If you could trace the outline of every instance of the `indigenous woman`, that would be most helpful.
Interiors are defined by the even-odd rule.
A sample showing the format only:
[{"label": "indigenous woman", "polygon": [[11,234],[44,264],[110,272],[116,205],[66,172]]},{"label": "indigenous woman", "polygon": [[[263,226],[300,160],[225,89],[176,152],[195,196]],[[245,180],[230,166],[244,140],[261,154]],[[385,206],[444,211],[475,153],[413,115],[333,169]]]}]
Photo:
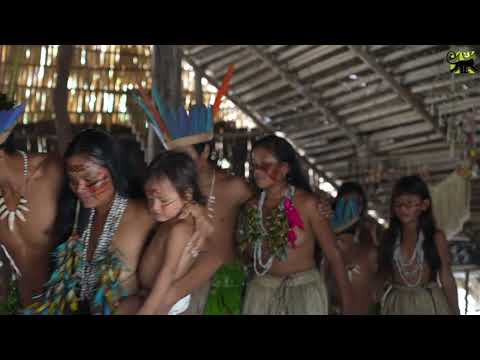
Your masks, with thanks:
[{"label": "indigenous woman", "polygon": [[448,246],[447,241],[443,233],[437,229],[433,215],[431,198],[427,185],[419,176],[408,176],[399,180],[394,187],[391,200],[391,215],[390,226],[383,241],[382,248],[381,264],[388,277],[390,285],[383,297],[381,307],[381,313],[387,315],[436,315],[459,314],[458,299],[456,284],[452,273]]},{"label": "indigenous woman", "polygon": [[248,282],[243,310],[244,314],[328,314],[328,296],[324,280],[316,266],[314,253],[316,241],[331,265],[340,293],[343,313],[349,313],[351,309],[351,288],[341,254],[336,246],[334,236],[328,219],[321,217],[317,207],[317,199],[311,192],[293,148],[286,140],[275,136],[267,136],[254,144],[252,154],[255,181],[262,194],[248,204],[240,231],[240,249],[249,253],[255,274],[252,280]]},{"label": "indigenous woman", "polygon": [[[36,302],[25,310],[25,314],[95,314],[102,315],[129,313],[128,304],[123,301],[128,295],[134,295],[138,290],[137,269],[146,241],[155,228],[155,221],[149,213],[147,203],[144,198],[135,198],[130,194],[138,194],[138,190],[129,186],[125,169],[122,165],[117,144],[110,135],[102,131],[89,129],[81,133],[72,141],[65,154],[65,182],[59,206],[62,210],[56,217],[56,237],[64,241],[55,251],[53,273],[42,294],[38,297]],[[200,207],[191,206],[186,212],[195,218],[195,226],[200,235],[192,240],[194,249],[200,243],[208,222],[204,212]]]},{"label": "indigenous woman", "polygon": [[65,165],[66,179],[60,201],[56,224],[56,236],[64,242],[56,248],[54,255],[54,268],[51,277],[37,301],[25,310],[25,314],[112,314],[116,312],[123,297],[130,293],[135,293],[137,289],[136,272],[141,253],[146,239],[154,224],[144,200],[129,198],[129,191],[125,173],[122,168],[118,148],[110,135],[99,130],[86,130],[75,137],[65,153]]}]

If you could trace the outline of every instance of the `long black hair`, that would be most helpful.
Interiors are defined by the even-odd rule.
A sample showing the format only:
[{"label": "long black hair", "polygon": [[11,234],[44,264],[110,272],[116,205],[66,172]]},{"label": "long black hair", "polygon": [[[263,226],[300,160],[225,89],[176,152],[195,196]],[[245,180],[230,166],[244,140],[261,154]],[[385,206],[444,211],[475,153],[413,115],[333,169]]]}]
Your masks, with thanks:
[{"label": "long black hair", "polygon": [[408,176],[400,179],[394,186],[391,199],[390,210],[391,215],[389,228],[386,232],[382,243],[381,260],[381,264],[384,270],[391,273],[393,270],[393,255],[395,243],[398,236],[402,237],[402,224],[395,214],[394,203],[395,199],[402,195],[417,195],[423,200],[430,200],[430,205],[427,210],[423,211],[418,218],[418,230],[423,232],[424,236],[424,241],[423,248],[426,261],[429,265],[432,271],[432,275],[436,274],[440,268],[441,262],[435,242],[435,234],[437,230],[432,208],[432,201],[428,187],[424,181],[418,176]]},{"label": "long black hair", "polygon": [[[75,155],[84,155],[94,159],[95,162],[109,171],[115,191],[125,197],[129,197],[128,179],[120,156],[118,145],[111,135],[101,130],[95,129],[88,129],[79,133],[72,141],[69,145],[64,155],[64,179],[58,205],[58,212],[55,223],[55,232],[58,240],[62,242],[68,239],[72,232],[76,205],[78,199],[69,186],[69,181],[66,169],[66,161],[71,157]],[[85,209],[82,207],[80,213],[78,230],[80,235],[86,225],[90,209]]]},{"label": "long black hair", "polygon": [[165,178],[169,180],[181,196],[184,197],[187,191],[192,191],[192,199],[196,202],[203,205],[206,203],[205,198],[201,192],[198,182],[198,174],[196,166],[191,157],[186,154],[178,152],[165,152],[157,156],[148,167],[145,181],[160,179]]},{"label": "long black hair", "polygon": [[252,152],[257,148],[263,148],[271,151],[278,161],[288,164],[290,169],[287,175],[287,183],[305,191],[311,193],[312,191],[308,181],[301,167],[299,159],[292,145],[285,139],[272,135],[264,137],[254,143],[252,148]]}]

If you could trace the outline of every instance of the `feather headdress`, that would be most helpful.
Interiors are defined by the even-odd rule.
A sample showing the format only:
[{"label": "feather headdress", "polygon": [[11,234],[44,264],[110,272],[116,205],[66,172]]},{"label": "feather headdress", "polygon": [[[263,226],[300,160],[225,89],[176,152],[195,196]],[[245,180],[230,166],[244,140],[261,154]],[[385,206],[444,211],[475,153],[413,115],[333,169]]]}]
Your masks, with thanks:
[{"label": "feather headdress", "polygon": [[0,93],[0,145],[6,140],[13,129],[16,122],[25,109],[26,104],[24,103],[15,107],[12,102],[7,101],[6,96]]},{"label": "feather headdress", "polygon": [[167,150],[209,141],[213,139],[214,133],[214,120],[218,113],[223,96],[228,93],[229,85],[234,70],[232,65],[230,65],[221,86],[218,90],[215,101],[213,106],[206,106],[202,104],[197,104],[191,107],[188,113],[182,105],[176,111],[168,107],[156,87],[153,87],[151,97],[145,90],[141,89],[133,92],[133,98],[143,110],[147,118],[148,123],[153,129],[159,139]]}]

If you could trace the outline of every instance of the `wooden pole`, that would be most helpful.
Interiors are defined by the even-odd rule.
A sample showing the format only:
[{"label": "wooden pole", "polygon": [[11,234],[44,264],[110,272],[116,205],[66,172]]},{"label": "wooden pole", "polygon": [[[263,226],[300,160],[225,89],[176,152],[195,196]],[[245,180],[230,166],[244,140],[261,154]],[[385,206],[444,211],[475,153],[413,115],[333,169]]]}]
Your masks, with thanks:
[{"label": "wooden pole", "polygon": [[196,104],[199,105],[203,104],[204,103],[203,94],[202,81],[202,76],[194,67],[195,79],[195,94]]},{"label": "wooden pole", "polygon": [[465,315],[469,314],[468,313],[468,302],[469,288],[469,284],[470,270],[466,270],[465,288]]},{"label": "wooden pole", "polygon": [[[183,105],[182,92],[182,84],[181,79],[182,69],[181,65],[182,55],[177,45],[154,45],[153,49],[152,66],[152,85],[157,87],[161,96],[162,96],[169,107],[176,110],[181,105]],[[147,150],[145,153],[147,163],[150,163],[153,159],[163,148],[160,142],[151,128],[149,130]]]},{"label": "wooden pole", "polygon": [[60,155],[63,155],[68,145],[73,137],[73,131],[68,112],[68,99],[69,91],[67,87],[74,50],[74,45],[60,45],[58,49],[57,60],[57,81],[53,96],[53,103],[56,116],[54,121],[58,143],[58,150]]}]

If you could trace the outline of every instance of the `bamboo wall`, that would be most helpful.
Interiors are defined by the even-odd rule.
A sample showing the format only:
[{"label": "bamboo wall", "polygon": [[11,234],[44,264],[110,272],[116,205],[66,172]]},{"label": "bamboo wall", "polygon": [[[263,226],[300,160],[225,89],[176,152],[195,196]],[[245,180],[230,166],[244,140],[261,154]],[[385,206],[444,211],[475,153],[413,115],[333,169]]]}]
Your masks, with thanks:
[{"label": "bamboo wall", "polygon": [[[151,58],[152,50],[150,45],[76,45],[68,84],[69,93],[68,108],[71,122],[75,124],[101,124],[109,129],[113,125],[121,125],[130,126],[130,115],[127,109],[127,91],[141,86],[151,90]],[[0,91],[7,92],[15,85],[15,102],[27,101],[26,111],[23,120],[24,124],[35,123],[54,119],[53,102],[53,90],[56,85],[56,64],[58,45],[0,45]],[[230,101],[224,101],[220,110],[221,118],[227,121],[235,121],[238,127],[255,127],[253,121],[236,108]],[[185,103],[187,107],[195,103],[195,75],[192,67],[184,62],[182,77]],[[205,103],[213,104],[217,89],[203,79],[202,84]]]}]

